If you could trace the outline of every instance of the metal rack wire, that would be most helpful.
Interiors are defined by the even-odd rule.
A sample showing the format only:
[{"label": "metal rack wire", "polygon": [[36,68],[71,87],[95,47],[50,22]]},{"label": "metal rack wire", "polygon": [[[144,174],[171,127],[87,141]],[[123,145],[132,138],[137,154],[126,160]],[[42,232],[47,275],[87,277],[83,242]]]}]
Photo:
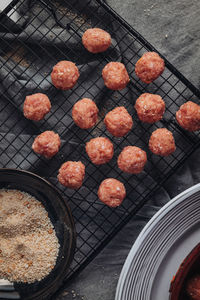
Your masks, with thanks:
[{"label": "metal rack wire", "polygon": [[[108,242],[148,200],[151,196],[200,145],[199,133],[187,133],[177,125],[174,116],[179,106],[187,100],[196,101],[200,96],[200,92],[186,79],[166,60],[166,68],[162,76],[149,86],[144,84],[134,75],[134,65],[145,51],[156,51],[151,45],[113,11],[104,1],[98,0],[83,1],[79,0],[54,2],[42,0],[23,2],[14,0],[0,15],[0,27],[2,32],[0,36],[1,66],[6,70],[1,79],[1,91],[2,99],[0,103],[0,141],[1,145],[0,166],[24,169],[38,173],[46,178],[56,185],[70,204],[76,225],[77,237],[77,247],[73,262],[69,271],[65,276],[68,280],[87,265]],[[139,121],[134,110],[134,103],[140,94],[145,92],[157,93],[162,96],[166,103],[166,113],[162,121],[152,125],[144,124]],[[51,84],[49,75],[54,64],[61,59],[72,60],[78,64],[81,75],[78,85],[70,91],[64,92],[56,90]],[[95,100],[100,110],[100,119],[94,129],[84,131],[75,126],[71,117],[71,110],[74,102],[80,99],[81,95],[86,96]],[[138,175],[126,175],[117,168],[116,159],[123,147],[131,144],[137,145],[147,151],[148,157],[148,163],[144,172]],[[106,112],[118,105],[124,105],[133,116],[134,122],[133,130],[126,136],[122,138],[114,138],[106,131],[102,121]],[[38,124],[24,119],[22,112],[22,107],[26,94],[34,93],[40,91],[45,91],[52,100],[53,105],[51,114]],[[67,160],[82,160],[86,167],[86,177],[83,187],[75,191],[65,189],[59,185],[56,179],[57,171],[61,164]],[[121,60],[126,66],[131,78],[128,88],[118,92],[109,91],[104,87],[101,77],[101,70],[106,63],[113,60]],[[125,183],[128,196],[119,208],[112,209],[99,202],[97,195],[97,190],[100,183],[105,177],[114,177]],[[95,166],[89,160],[84,149],[85,142],[95,136],[108,136],[112,141],[115,148],[115,155],[112,161],[102,166]],[[91,26],[104,28],[111,34],[113,41],[111,49],[100,55],[93,55],[84,52],[81,42],[82,32]],[[48,161],[32,152],[31,147],[34,136],[45,130],[53,130],[59,133],[63,142],[60,152],[52,160]],[[173,132],[176,141],[177,151],[168,158],[157,157],[148,151],[148,140],[152,131],[160,127],[166,127]],[[7,24],[14,12],[19,11],[22,7],[24,14],[19,16],[17,22],[9,21],[9,27]],[[62,45],[66,32],[70,32],[65,41],[66,49]],[[29,31],[23,30],[29,25]],[[37,18],[41,23],[34,23]],[[50,86],[45,90],[46,84]],[[37,44],[33,43],[36,38]]]}]

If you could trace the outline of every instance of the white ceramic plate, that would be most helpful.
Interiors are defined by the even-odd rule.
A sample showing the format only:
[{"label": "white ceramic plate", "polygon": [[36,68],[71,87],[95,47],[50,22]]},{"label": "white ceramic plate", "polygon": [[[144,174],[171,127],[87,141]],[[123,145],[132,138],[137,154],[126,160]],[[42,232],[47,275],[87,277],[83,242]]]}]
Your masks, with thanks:
[{"label": "white ceramic plate", "polygon": [[143,229],[133,246],[125,262],[118,283],[116,293],[115,300],[169,300],[169,292],[170,282],[175,274],[184,258],[188,255],[195,245],[200,242],[200,184],[197,184],[182,193],[170,201],[158,212],[154,216]]}]

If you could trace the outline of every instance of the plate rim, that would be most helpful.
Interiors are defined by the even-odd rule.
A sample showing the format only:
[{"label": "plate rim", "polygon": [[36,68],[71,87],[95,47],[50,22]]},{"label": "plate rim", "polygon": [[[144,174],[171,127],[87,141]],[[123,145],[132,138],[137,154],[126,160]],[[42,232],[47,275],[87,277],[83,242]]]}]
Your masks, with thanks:
[{"label": "plate rim", "polygon": [[118,280],[115,296],[115,300],[123,300],[122,295],[123,287],[125,284],[127,275],[133,259],[137,253],[137,251],[146,237],[156,225],[158,221],[162,218],[172,209],[187,198],[189,197],[200,190],[200,183],[198,183],[187,189],[176,196],[174,197],[162,207],[155,214],[148,222],[144,227],[138,236],[131,248],[125,261],[121,271],[120,276]]}]

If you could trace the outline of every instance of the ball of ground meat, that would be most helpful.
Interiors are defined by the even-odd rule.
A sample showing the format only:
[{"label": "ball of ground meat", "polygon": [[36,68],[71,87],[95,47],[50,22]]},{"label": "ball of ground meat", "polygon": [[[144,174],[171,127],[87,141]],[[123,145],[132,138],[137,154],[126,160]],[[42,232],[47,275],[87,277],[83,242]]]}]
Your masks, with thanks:
[{"label": "ball of ground meat", "polygon": [[89,52],[94,53],[98,53],[103,52],[107,50],[111,44],[111,37],[109,33],[99,28],[92,28],[85,31],[82,37],[82,42],[84,46]]},{"label": "ball of ground meat", "polygon": [[103,69],[102,74],[104,82],[107,87],[108,88],[112,90],[120,90],[124,89],[129,82],[130,81],[129,76],[125,67],[124,64],[123,64],[119,62],[109,62]]},{"label": "ball of ground meat", "polygon": [[195,275],[189,279],[187,283],[186,284],[186,290],[188,295],[191,300],[199,300],[200,298],[200,275],[198,274]]},{"label": "ball of ground meat", "polygon": [[92,162],[93,163],[97,165],[104,164],[108,162],[112,159],[114,153],[114,149],[113,145],[109,139],[104,137],[99,137],[92,139],[86,143],[86,151],[89,157]]},{"label": "ball of ground meat", "polygon": [[162,119],[165,109],[165,103],[159,95],[152,94],[148,93],[144,93],[137,99],[135,104],[135,108],[137,112],[138,118],[143,122],[149,123],[151,124],[156,122]]},{"label": "ball of ground meat", "polygon": [[162,156],[167,156],[173,153],[176,149],[175,143],[173,135],[170,131],[165,128],[160,128],[156,130],[152,133],[152,134],[149,141],[149,148],[154,154]]},{"label": "ball of ground meat", "polygon": [[179,110],[176,113],[176,119],[180,126],[189,131],[196,131],[200,130],[200,106],[195,103],[191,101],[189,101],[180,106]]},{"label": "ball of ground meat", "polygon": [[147,161],[147,157],[146,152],[139,148],[140,147],[132,146],[128,146],[124,148],[118,157],[117,164],[118,162],[118,167],[123,171],[127,173],[134,174],[138,174],[142,172]]},{"label": "ball of ground meat", "polygon": [[50,158],[52,158],[59,150],[61,143],[60,136],[52,131],[45,131],[36,137],[33,143],[32,147],[33,151],[49,159]]},{"label": "ball of ground meat", "polygon": [[74,104],[72,111],[72,117],[77,126],[78,126],[83,129],[87,129],[92,127],[96,124],[98,117],[98,113],[99,111],[96,105],[92,100],[87,98],[82,98],[84,99],[80,100]]},{"label": "ball of ground meat", "polygon": [[62,90],[67,90],[73,88],[77,81],[79,77],[79,71],[75,64],[73,62],[69,61],[60,61],[54,66],[51,75],[52,82],[55,87]]},{"label": "ball of ground meat", "polygon": [[102,181],[102,182],[99,187],[98,192],[98,196],[101,201],[107,205],[111,207],[116,207],[120,205],[124,199],[126,195],[126,191],[123,183],[120,182],[120,181],[113,178],[109,178]]},{"label": "ball of ground meat", "polygon": [[23,112],[25,117],[28,119],[36,121],[42,120],[45,116],[49,112],[51,108],[51,104],[49,99],[45,94],[39,93],[37,93],[32,95],[26,96],[23,107]]},{"label": "ball of ground meat", "polygon": [[85,166],[82,162],[78,161],[67,161],[60,167],[58,176],[57,177],[59,182],[66,187],[73,189],[77,189],[81,187],[84,179],[85,173]]},{"label": "ball of ground meat", "polygon": [[119,137],[121,137],[127,134],[131,129],[133,125],[133,121],[132,118],[126,109],[122,106],[123,107],[117,107],[105,115],[104,122],[108,131],[114,136]]},{"label": "ball of ground meat", "polygon": [[140,78],[141,81],[148,84],[152,82],[156,79],[163,73],[165,66],[164,60],[156,53],[154,52],[146,52],[137,62],[135,66],[135,71],[136,75]]}]

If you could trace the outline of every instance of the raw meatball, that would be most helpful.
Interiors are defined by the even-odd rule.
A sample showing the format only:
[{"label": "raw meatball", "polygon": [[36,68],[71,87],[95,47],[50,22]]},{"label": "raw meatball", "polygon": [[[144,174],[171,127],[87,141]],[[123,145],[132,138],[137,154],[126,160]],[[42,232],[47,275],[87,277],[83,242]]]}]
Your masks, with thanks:
[{"label": "raw meatball", "polygon": [[109,139],[104,137],[99,137],[92,139],[86,143],[86,151],[89,157],[93,163],[97,165],[104,164],[108,162],[112,159],[114,153],[114,149],[113,145]]},{"label": "raw meatball", "polygon": [[28,119],[36,121],[42,120],[45,116],[49,112],[51,108],[51,104],[49,99],[45,94],[39,93],[37,93],[32,95],[26,96],[26,98],[24,102],[23,110],[24,116]]},{"label": "raw meatball", "polygon": [[85,31],[82,37],[82,42],[84,46],[89,52],[94,53],[98,53],[103,52],[107,50],[111,44],[111,37],[109,33],[99,28],[93,28]]},{"label": "raw meatball", "polygon": [[200,106],[190,100],[182,105],[176,113],[176,119],[180,126],[189,131],[195,131],[200,130]]},{"label": "raw meatball", "polygon": [[123,149],[118,158],[117,164],[118,162],[118,167],[123,171],[127,173],[133,174],[137,174],[142,172],[147,161],[147,157],[146,152],[142,150],[138,147],[134,146],[128,146]]},{"label": "raw meatball", "polygon": [[152,134],[149,141],[149,148],[154,154],[162,156],[167,156],[173,153],[176,149],[175,143],[173,135],[170,131],[165,128],[160,128],[156,130],[152,133]]},{"label": "raw meatball", "polygon": [[67,90],[73,88],[77,81],[79,77],[79,71],[75,64],[73,62],[67,61],[60,61],[54,66],[51,75],[52,82],[55,87],[62,90]]},{"label": "raw meatball", "polygon": [[92,127],[96,124],[98,117],[98,113],[99,111],[96,105],[91,99],[85,98],[81,100],[80,100],[73,106],[72,113],[72,117],[77,126],[78,126],[83,129],[87,129]]},{"label": "raw meatball", "polygon": [[127,134],[131,129],[133,125],[133,121],[132,118],[126,109],[122,106],[123,107],[117,107],[105,115],[104,122],[108,131],[113,135],[117,137],[121,137]]},{"label": "raw meatball", "polygon": [[144,93],[136,100],[135,107],[138,116],[141,121],[152,124],[162,119],[165,109],[165,103],[159,95],[152,94],[148,93]]},{"label": "raw meatball", "polygon": [[83,163],[79,161],[78,162],[74,161],[67,161],[60,167],[58,176],[57,177],[60,183],[68,188],[77,189],[81,187],[84,179],[85,173],[85,167]]},{"label": "raw meatball", "polygon": [[120,90],[124,89],[129,82],[130,81],[129,76],[125,67],[124,64],[123,64],[119,62],[109,62],[103,69],[102,74],[104,82],[107,87],[108,88],[112,90]]},{"label": "raw meatball", "polygon": [[111,207],[116,207],[120,205],[124,199],[126,195],[126,191],[123,183],[113,178],[109,178],[102,181],[102,182],[99,187],[98,192],[98,196],[101,201],[107,205]]},{"label": "raw meatball", "polygon": [[186,289],[187,293],[191,300],[199,300],[200,298],[200,275],[198,274],[196,274],[196,275],[189,279],[187,283],[186,284]]},{"label": "raw meatball", "polygon": [[61,143],[60,136],[52,131],[45,131],[36,137],[33,143],[32,148],[35,152],[47,158],[52,158],[59,150]]},{"label": "raw meatball", "polygon": [[163,73],[165,66],[164,60],[156,53],[154,52],[146,52],[137,62],[135,66],[135,71],[136,75],[140,78],[141,81],[148,84],[152,82],[156,79]]}]

